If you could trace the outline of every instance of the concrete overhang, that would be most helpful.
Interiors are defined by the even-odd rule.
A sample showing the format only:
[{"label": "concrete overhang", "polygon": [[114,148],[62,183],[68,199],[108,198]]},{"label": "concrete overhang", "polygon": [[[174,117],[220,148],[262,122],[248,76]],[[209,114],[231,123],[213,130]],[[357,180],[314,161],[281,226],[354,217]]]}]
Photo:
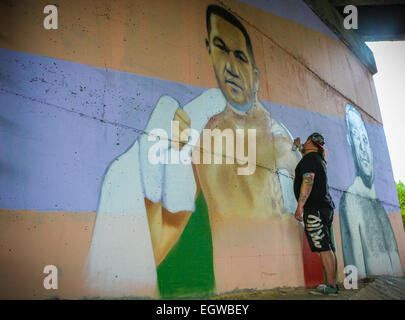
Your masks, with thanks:
[{"label": "concrete overhang", "polygon": [[405,40],[405,0],[372,0],[368,1],[362,0],[328,0],[342,15],[345,6],[350,4],[355,5],[358,9],[358,29],[354,31],[362,37],[364,41],[375,41],[398,40]]},{"label": "concrete overhang", "polygon": [[[373,74],[377,73],[377,69],[373,53],[364,42],[367,41],[405,40],[405,0],[303,0],[318,16],[359,59],[367,68]],[[353,5],[357,7],[358,13],[358,29],[345,29],[343,23],[345,16],[343,9],[347,5]]]}]

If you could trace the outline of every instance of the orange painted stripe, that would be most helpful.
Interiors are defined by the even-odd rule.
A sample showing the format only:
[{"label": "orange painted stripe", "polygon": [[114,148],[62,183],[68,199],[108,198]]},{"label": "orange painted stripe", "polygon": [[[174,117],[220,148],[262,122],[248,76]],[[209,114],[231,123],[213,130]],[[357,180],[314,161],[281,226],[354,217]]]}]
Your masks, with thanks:
[{"label": "orange painted stripe", "polygon": [[[81,298],[85,295],[83,285],[82,270],[89,250],[96,214],[95,212],[46,212],[26,210],[14,210],[0,209],[0,258],[2,262],[0,270],[0,299],[41,299],[58,295],[59,297],[76,299]],[[396,237],[402,263],[405,270],[405,234],[400,213],[389,213],[389,217]],[[55,265],[60,269],[59,288],[55,293],[44,289],[42,284],[44,279],[43,268],[49,264]],[[335,233],[336,246],[338,258],[339,281],[344,280],[342,250],[340,233],[339,216],[335,214],[333,225]],[[319,268],[308,272],[319,272]]]},{"label": "orange painted stripe", "polygon": [[[82,272],[87,256],[90,245],[96,214],[92,212],[46,212],[23,210],[9,210],[1,209],[0,214],[0,259],[1,263],[0,272],[0,299],[42,299],[55,296],[71,299],[79,299],[85,295],[84,290]],[[43,270],[46,265],[55,265],[58,269],[58,290],[46,290],[43,286],[43,281],[45,277]]]},{"label": "orange painted stripe", "polygon": [[[47,2],[43,0],[36,1],[20,0],[12,3],[0,2],[0,21],[2,33],[0,47],[111,69],[179,82],[200,87],[218,87],[204,45],[206,35],[205,10],[213,1],[159,0],[148,2],[140,0],[85,0],[79,1],[55,0],[59,13],[59,30],[44,30],[42,23],[44,18],[43,9]],[[372,77],[364,67],[342,43],[324,34],[268,12],[234,0],[226,0],[224,5],[240,16],[251,37],[260,74],[259,99],[326,114],[344,116],[346,102],[352,101],[371,115],[363,118],[370,122],[381,122],[381,118]]]}]

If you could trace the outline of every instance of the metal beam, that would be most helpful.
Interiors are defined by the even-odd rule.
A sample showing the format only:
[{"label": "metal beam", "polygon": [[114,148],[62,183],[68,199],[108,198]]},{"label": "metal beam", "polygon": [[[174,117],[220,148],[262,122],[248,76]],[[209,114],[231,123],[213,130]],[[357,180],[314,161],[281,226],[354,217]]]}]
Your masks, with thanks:
[{"label": "metal beam", "polygon": [[405,0],[329,0],[329,2],[332,6],[337,7],[349,5],[362,6],[368,6],[372,5],[373,6],[384,5],[388,5],[405,4]]}]

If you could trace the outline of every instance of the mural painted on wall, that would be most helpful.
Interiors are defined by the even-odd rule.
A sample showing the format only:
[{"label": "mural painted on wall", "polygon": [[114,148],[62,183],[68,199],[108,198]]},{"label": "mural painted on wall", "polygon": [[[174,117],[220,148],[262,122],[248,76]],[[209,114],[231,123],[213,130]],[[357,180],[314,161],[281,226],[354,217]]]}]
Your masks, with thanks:
[{"label": "mural painted on wall", "polygon": [[[97,216],[86,267],[86,285],[96,294],[111,296],[158,296],[165,293],[165,276],[167,281],[186,271],[187,255],[194,248],[189,242],[199,245],[190,229],[205,233],[200,239],[203,250],[201,265],[195,264],[194,268],[203,269],[201,288],[192,287],[196,292],[212,291],[221,292],[246,288],[265,288],[274,286],[274,275],[283,278],[288,277],[289,268],[276,260],[281,256],[279,240],[287,235],[292,246],[302,248],[301,227],[289,213],[295,212],[296,203],[292,191],[292,174],[300,158],[298,152],[291,149],[293,139],[288,130],[270,115],[258,99],[257,94],[259,89],[258,72],[249,35],[239,20],[223,8],[210,5],[207,9],[207,30],[206,47],[219,87],[206,90],[183,107],[171,96],[163,96],[159,99],[144,132],[126,152],[114,160],[106,172],[102,186]],[[244,150],[255,155],[255,168],[251,168],[249,162],[243,169],[248,173],[238,174],[242,163],[218,163],[214,160],[198,164],[194,159],[211,159],[212,152],[201,146],[217,144],[215,136],[202,134],[203,129],[235,130],[240,129],[256,129],[256,150],[252,150],[247,136],[243,137]],[[156,128],[171,133],[173,120],[179,121],[181,129],[191,128],[197,133],[183,140],[184,144],[177,144],[166,136],[151,137]],[[158,158],[169,160],[151,164],[150,153],[159,141]],[[177,252],[170,265],[162,270],[165,260],[170,259],[171,249]],[[220,151],[222,159],[228,145],[228,139]],[[295,264],[302,265],[302,256],[298,255]],[[198,270],[194,271],[193,283],[198,276]],[[272,270],[274,274],[266,274],[265,270]],[[172,266],[178,262],[179,270]],[[166,294],[177,293],[169,290]]]},{"label": "mural painted on wall", "polygon": [[[26,34],[14,34],[12,43],[0,38],[0,114],[1,130],[0,231],[1,288],[2,298],[31,298],[156,297],[165,298],[196,297],[248,288],[266,289],[277,287],[315,286],[324,281],[319,256],[311,253],[301,226],[291,215],[297,208],[290,175],[300,157],[291,151],[292,137],[305,137],[314,132],[322,132],[328,141],[328,176],[334,202],[338,204],[344,190],[353,183],[353,166],[346,137],[345,96],[359,104],[369,100],[366,109],[379,120],[370,73],[360,72],[361,64],[303,2],[286,4],[282,1],[228,1],[226,9],[206,16],[208,1],[164,0],[150,6],[142,1],[114,2],[112,6],[102,5],[95,8],[90,0],[76,6],[61,0],[70,28],[58,31],[51,48],[49,34],[30,27],[38,21],[17,1],[8,10],[21,23],[19,30],[27,30],[32,41],[26,41]],[[354,193],[378,191],[360,212],[367,213],[367,222],[385,212],[392,223],[402,261],[405,251],[402,224],[395,224],[399,210],[383,125],[373,122],[364,122],[374,153],[374,187],[366,187],[365,169],[357,174]],[[42,287],[42,269],[50,263],[61,269],[58,291],[49,291]],[[216,137],[204,136],[204,129],[216,129],[223,134],[228,128],[234,137],[224,136],[218,151]],[[339,225],[335,219],[336,243],[340,276],[343,268]],[[177,120],[181,130],[191,128],[190,132],[173,139],[171,120]],[[248,129],[256,129],[257,153],[250,150]],[[355,202],[344,200],[341,207],[352,212]],[[242,141],[242,156],[237,156],[237,141]],[[197,157],[210,159],[211,163],[196,163]],[[383,235],[373,230],[381,240],[389,233],[384,226]],[[359,239],[371,247],[361,232]],[[150,162],[150,153],[160,161]],[[359,230],[367,230],[363,220]],[[235,134],[242,129],[244,136]],[[326,84],[337,90],[328,90]],[[350,189],[344,197],[350,198]]]},{"label": "mural painted on wall", "polygon": [[340,219],[344,265],[355,265],[358,269],[359,278],[382,274],[402,276],[403,272],[394,233],[388,216],[376,193],[374,181],[376,173],[373,164],[373,152],[370,145],[368,134],[359,111],[351,105],[347,104],[346,109],[346,116],[347,138],[352,153],[356,176],[351,186],[344,192],[340,202]]}]

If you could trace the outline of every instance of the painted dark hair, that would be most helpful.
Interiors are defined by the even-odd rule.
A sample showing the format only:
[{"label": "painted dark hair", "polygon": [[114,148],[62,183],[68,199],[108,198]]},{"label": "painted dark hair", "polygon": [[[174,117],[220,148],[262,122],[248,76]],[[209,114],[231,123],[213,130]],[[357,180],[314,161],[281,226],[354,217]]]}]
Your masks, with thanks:
[{"label": "painted dark hair", "polygon": [[207,32],[210,36],[211,28],[211,15],[214,14],[222,18],[230,23],[236,27],[241,31],[245,38],[248,52],[251,57],[253,67],[256,67],[256,65],[250,38],[245,28],[239,20],[232,14],[224,8],[217,5],[208,5],[206,13],[206,18]]}]

